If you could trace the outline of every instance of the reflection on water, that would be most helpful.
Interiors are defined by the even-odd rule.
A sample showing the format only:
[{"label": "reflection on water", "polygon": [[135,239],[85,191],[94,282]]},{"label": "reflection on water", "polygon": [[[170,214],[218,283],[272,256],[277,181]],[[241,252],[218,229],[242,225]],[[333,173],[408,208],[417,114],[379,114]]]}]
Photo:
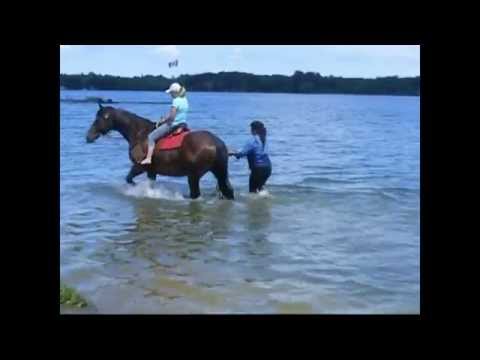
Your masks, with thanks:
[{"label": "reflection on water", "polygon": [[248,254],[255,256],[266,256],[271,255],[272,247],[268,238],[270,232],[271,235],[270,226],[272,220],[271,213],[271,207],[272,205],[269,199],[259,198],[254,197],[249,201],[247,201],[246,205],[247,221],[246,219],[247,241],[247,248]]},{"label": "reflection on water", "polygon": [[[381,232],[360,231],[371,236],[356,244],[348,242],[348,236],[336,236],[337,232],[347,234],[360,226],[363,217],[375,212],[373,207],[368,214],[358,213],[358,224],[339,225],[346,204],[355,204],[357,194],[349,198],[323,195],[320,206],[310,207],[309,216],[301,216],[300,209],[285,200],[285,195],[301,203],[312,197],[312,191],[298,191],[291,195],[292,187],[273,187],[274,196],[262,196],[240,193],[236,201],[218,200],[213,192],[206,191],[204,199],[192,201],[187,198],[181,201],[126,195],[109,186],[99,192],[100,186],[94,186],[94,195],[108,198],[112,208],[98,207],[95,220],[83,220],[90,213],[84,210],[72,212],[63,222],[63,228],[75,228],[77,232],[65,231],[63,256],[77,259],[63,265],[62,278],[81,284],[80,290],[94,302],[96,311],[103,313],[185,313],[246,312],[253,308],[259,312],[299,313],[348,311],[353,305],[358,312],[381,311],[380,304],[372,310],[361,298],[370,299],[375,293],[379,300],[399,296],[381,286],[371,286],[372,281],[361,274],[370,267],[373,275],[386,265],[374,258],[364,264],[364,258],[357,255],[377,237],[377,245],[372,251],[389,253],[388,248],[382,251]],[[87,248],[83,248],[86,234],[92,237]],[[97,231],[90,233],[89,227],[98,223]],[[101,232],[109,226],[115,227],[117,231]],[[115,220],[111,219],[105,212],[117,214]],[[412,312],[415,306],[413,302],[405,311]],[[389,220],[378,213],[377,219]],[[319,262],[310,261],[309,256],[315,257]],[[310,226],[312,219],[316,219],[315,227]],[[386,207],[382,201],[379,212]]]}]

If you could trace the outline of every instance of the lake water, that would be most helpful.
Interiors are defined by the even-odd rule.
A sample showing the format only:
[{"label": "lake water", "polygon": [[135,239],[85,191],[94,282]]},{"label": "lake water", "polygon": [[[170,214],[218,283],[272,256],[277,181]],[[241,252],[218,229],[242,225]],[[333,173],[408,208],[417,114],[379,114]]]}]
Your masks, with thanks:
[{"label": "lake water", "polygon": [[[208,129],[223,139],[229,148],[238,149],[249,139],[249,123],[257,118],[266,124],[273,171],[264,194],[248,195],[248,168],[246,160],[230,159],[230,180],[235,190],[236,201],[217,200],[214,175],[208,174],[201,180],[202,198],[193,201],[188,198],[187,178],[158,177],[154,189],[149,188],[146,175],[138,176],[136,187],[127,186],[124,179],[130,168],[127,142],[116,132],[87,145],[84,137],[98,109],[97,104],[61,102],[60,230],[61,278],[63,282],[78,289],[91,305],[79,311],[60,306],[62,313],[247,313],[419,313],[420,272],[419,159],[420,98],[414,97],[328,95],[213,93],[189,93],[191,129]],[[61,98],[82,99],[87,96],[100,96],[121,102],[115,105],[153,120],[168,112],[169,105],[147,103],[170,101],[163,92],[93,91],[61,91]]]}]

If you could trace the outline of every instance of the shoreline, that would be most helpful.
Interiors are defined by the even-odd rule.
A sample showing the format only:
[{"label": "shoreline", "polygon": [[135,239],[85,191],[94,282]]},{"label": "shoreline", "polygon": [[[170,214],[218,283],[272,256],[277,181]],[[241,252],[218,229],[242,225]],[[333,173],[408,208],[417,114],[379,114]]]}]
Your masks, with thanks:
[{"label": "shoreline", "polygon": [[[353,96],[372,96],[413,97],[419,97],[422,95],[408,94],[394,94],[384,93],[380,94],[362,93],[333,93],[329,92],[311,93],[287,92],[278,92],[244,91],[219,91],[197,90],[188,90],[188,93],[201,93],[222,94],[226,93],[237,94],[277,94],[300,95],[330,95]],[[59,90],[62,91],[106,91],[145,92],[154,93],[165,92],[162,90],[152,90],[130,89],[72,89],[64,88]]]}]

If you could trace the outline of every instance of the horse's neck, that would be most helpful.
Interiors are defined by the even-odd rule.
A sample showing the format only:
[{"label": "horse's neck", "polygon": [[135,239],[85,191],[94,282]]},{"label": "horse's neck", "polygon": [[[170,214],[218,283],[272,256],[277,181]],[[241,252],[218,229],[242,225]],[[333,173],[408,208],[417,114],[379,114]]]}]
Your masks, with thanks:
[{"label": "horse's neck", "polygon": [[118,114],[114,119],[114,124],[113,129],[118,131],[127,141],[130,145],[134,145],[147,136],[150,131],[154,129],[154,123],[149,121],[145,119],[136,119],[132,117],[129,117],[125,114]]}]

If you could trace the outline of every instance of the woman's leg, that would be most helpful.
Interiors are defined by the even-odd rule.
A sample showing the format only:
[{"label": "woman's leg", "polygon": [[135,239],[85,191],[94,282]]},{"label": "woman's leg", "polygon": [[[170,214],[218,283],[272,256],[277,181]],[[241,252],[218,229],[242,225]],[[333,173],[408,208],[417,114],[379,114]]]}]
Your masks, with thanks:
[{"label": "woman's leg", "polygon": [[153,153],[155,146],[155,142],[160,138],[167,134],[170,130],[171,126],[167,124],[163,124],[148,135],[148,150],[146,158],[140,163],[143,164],[150,164]]},{"label": "woman's leg", "polygon": [[263,187],[270,176],[271,174],[271,167],[263,167],[262,166],[261,171],[259,178],[258,187],[258,191],[260,191],[264,188]]},{"label": "woman's leg", "polygon": [[265,183],[268,178],[269,175],[268,171],[272,171],[268,169],[270,168],[256,167],[258,168],[252,168],[250,177],[249,182],[249,190],[251,193],[255,193],[261,190],[262,187]]},{"label": "woman's leg", "polygon": [[252,168],[251,173],[249,179],[249,192],[252,193],[256,193],[257,191],[257,181],[258,183],[257,176],[258,178],[257,172],[255,168]]}]

